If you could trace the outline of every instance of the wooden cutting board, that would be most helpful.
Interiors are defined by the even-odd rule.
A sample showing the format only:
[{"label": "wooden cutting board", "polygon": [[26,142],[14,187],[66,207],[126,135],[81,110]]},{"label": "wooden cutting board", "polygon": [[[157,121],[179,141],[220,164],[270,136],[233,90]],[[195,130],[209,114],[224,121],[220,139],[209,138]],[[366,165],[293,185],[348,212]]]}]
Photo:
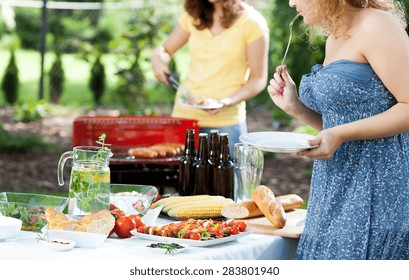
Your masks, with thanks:
[{"label": "wooden cutting board", "polygon": [[299,238],[303,232],[305,219],[307,211],[304,209],[296,209],[285,213],[287,218],[286,226],[280,229],[273,227],[266,217],[258,217],[256,218],[242,219],[247,223],[248,227],[252,229],[253,233],[271,235],[286,237],[291,238]]}]

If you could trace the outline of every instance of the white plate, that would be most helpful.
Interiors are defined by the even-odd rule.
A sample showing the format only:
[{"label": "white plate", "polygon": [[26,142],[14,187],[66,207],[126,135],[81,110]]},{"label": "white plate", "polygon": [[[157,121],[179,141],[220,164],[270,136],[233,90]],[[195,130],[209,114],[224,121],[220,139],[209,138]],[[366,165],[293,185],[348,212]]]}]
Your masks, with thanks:
[{"label": "white plate", "polygon": [[180,99],[180,104],[187,107],[198,109],[218,109],[223,107],[224,105],[225,104],[221,103],[214,99],[207,99],[207,102],[210,104],[204,105],[197,105],[185,103],[185,101],[184,99]]},{"label": "white plate", "polygon": [[46,240],[41,240],[39,241],[41,245],[49,249],[57,251],[67,251],[73,249],[76,243],[74,241],[63,239],[49,239],[48,241]]},{"label": "white plate", "polygon": [[1,216],[0,217],[0,240],[4,239],[8,239],[13,237],[18,234],[21,230],[22,225],[22,221],[16,218]]},{"label": "white plate", "polygon": [[94,233],[82,232],[67,231],[59,230],[49,230],[47,225],[41,230],[43,234],[48,235],[48,240],[64,239],[69,240],[75,242],[75,247],[86,248],[97,248],[101,246],[108,236],[108,235]]},{"label": "white plate", "polygon": [[209,240],[204,241],[187,239],[180,238],[166,237],[146,234],[142,233],[138,233],[136,230],[132,230],[131,232],[135,237],[140,238],[146,240],[163,242],[174,243],[182,243],[182,245],[187,244],[191,246],[201,247],[214,246],[212,245],[222,244],[233,241],[246,236],[252,233],[252,229],[251,231],[250,229],[246,231],[235,235],[231,235],[227,237],[225,237]]},{"label": "white plate", "polygon": [[240,140],[246,144],[255,146],[263,151],[279,153],[295,153],[301,151],[318,147],[319,146],[310,146],[307,142],[307,140],[312,140],[316,136],[312,135],[300,133],[286,132],[252,132],[240,136]]},{"label": "white plate", "polygon": [[[178,244],[184,247],[179,249],[175,249],[171,252],[173,253],[166,252],[168,251],[164,248],[154,247],[150,247],[146,246],[146,247],[150,252],[155,253],[171,255],[177,254],[182,252],[186,250],[190,246],[186,244]],[[172,242],[175,243],[177,242]]]}]

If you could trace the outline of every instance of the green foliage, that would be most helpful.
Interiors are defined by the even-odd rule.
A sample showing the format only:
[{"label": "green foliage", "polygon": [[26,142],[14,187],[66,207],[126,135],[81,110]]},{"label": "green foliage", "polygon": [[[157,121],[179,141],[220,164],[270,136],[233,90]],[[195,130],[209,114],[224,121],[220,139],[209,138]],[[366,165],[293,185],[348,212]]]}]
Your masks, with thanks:
[{"label": "green foliage", "polygon": [[103,64],[101,62],[101,55],[97,56],[91,68],[91,75],[89,83],[90,88],[93,93],[95,103],[98,105],[101,103],[101,99],[105,90],[105,68]]},{"label": "green foliage", "polygon": [[145,109],[149,105],[145,103],[147,102],[146,93],[144,89],[144,85],[146,80],[140,67],[137,57],[134,57],[134,61],[129,69],[124,69],[116,74],[119,76],[119,85],[117,91],[118,96],[125,108],[127,108],[129,114],[141,115],[145,115]]},{"label": "green foliage", "polygon": [[146,78],[142,70],[141,65],[142,54],[144,50],[153,46],[154,39],[158,34],[160,27],[160,18],[155,15],[155,9],[150,8],[136,10],[134,17],[127,22],[127,29],[122,33],[120,38],[110,43],[111,50],[120,54],[117,61],[117,65],[118,69],[117,74],[119,82],[118,84],[117,95],[121,102],[128,111],[127,113],[140,115],[143,114],[152,114],[149,110],[152,106],[148,102],[145,86]]},{"label": "green foliage", "polygon": [[10,59],[5,71],[2,82],[1,87],[5,96],[5,100],[10,104],[14,104],[17,100],[18,99],[19,81],[19,73],[16,62],[14,51],[12,50],[10,54]]},{"label": "green foliage", "polygon": [[[103,28],[99,25],[102,10],[74,10],[50,9],[48,12],[48,22],[49,32],[52,38],[52,46],[54,50],[66,53],[74,53],[78,51],[79,44],[84,41],[90,42],[93,44],[102,44],[107,45],[108,41],[113,38],[109,29]],[[104,0],[85,1],[81,0],[67,1],[69,2],[104,2]]]},{"label": "green foliage", "polygon": [[46,142],[40,137],[36,135],[13,135],[6,131],[0,124],[0,152],[18,152],[35,151],[54,152],[58,152],[61,150],[59,146],[53,143]]},{"label": "green foliage", "polygon": [[33,122],[45,117],[49,114],[50,110],[47,106],[47,104],[45,100],[40,100],[38,101],[30,101],[23,103],[18,104],[15,108],[14,114],[13,116],[13,120],[17,122],[23,122],[27,123],[29,122]]},{"label": "green foliage", "polygon": [[63,92],[64,84],[64,71],[63,69],[61,57],[59,53],[57,53],[56,56],[54,63],[53,63],[49,73],[50,95],[51,102],[55,103],[59,103],[58,102]]},{"label": "green foliage", "polygon": [[19,37],[21,42],[21,46],[26,49],[30,49],[39,50],[39,45],[40,24],[41,16],[41,9],[23,8],[16,8],[15,13],[16,31]]}]

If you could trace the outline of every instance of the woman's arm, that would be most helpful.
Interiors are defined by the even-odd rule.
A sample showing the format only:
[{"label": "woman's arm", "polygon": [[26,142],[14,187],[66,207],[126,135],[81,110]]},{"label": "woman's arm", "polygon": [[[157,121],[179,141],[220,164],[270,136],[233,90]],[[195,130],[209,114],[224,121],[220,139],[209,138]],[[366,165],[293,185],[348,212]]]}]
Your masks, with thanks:
[{"label": "woman's arm", "polygon": [[268,56],[269,40],[268,35],[264,35],[248,45],[246,52],[250,73],[249,80],[237,91],[231,96],[219,101],[223,103],[227,106],[230,106],[241,102],[250,99],[260,93],[264,88],[267,81],[268,71]]},{"label": "woman's arm", "polygon": [[267,88],[271,98],[276,105],[284,111],[295,118],[317,130],[322,130],[322,116],[316,112],[308,108],[302,103],[298,97],[296,86],[293,80],[289,74],[288,74],[286,65],[282,66],[284,67],[278,66],[276,69],[273,79],[271,79],[268,87]]},{"label": "woman's arm", "polygon": [[175,28],[163,44],[154,49],[151,58],[151,62],[154,73],[156,78],[161,82],[165,84],[169,84],[165,75],[170,73],[168,66],[168,63],[173,55],[182,47],[185,45],[189,38],[189,34],[182,29],[178,23]]}]

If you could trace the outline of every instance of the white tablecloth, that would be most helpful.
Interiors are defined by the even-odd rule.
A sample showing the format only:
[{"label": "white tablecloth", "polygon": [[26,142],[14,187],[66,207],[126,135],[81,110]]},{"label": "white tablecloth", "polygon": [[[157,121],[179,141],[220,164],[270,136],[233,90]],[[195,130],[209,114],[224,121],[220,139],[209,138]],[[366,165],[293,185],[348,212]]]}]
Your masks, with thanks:
[{"label": "white tablecloth", "polygon": [[[285,238],[276,236],[266,235],[252,234],[231,242],[216,245],[208,247],[195,247],[191,246],[184,251],[178,254],[170,255],[153,252],[146,246],[154,242],[148,240],[144,240],[134,237],[126,239],[112,238],[108,238],[100,247],[95,249],[87,248],[75,248],[70,251],[62,252],[51,250],[41,245],[38,241],[38,232],[21,231],[15,238],[4,240],[0,240],[0,260],[40,260],[44,259],[53,260],[66,260],[64,259],[78,260],[113,259],[166,259],[205,260],[270,260],[288,260],[294,257],[298,239]],[[162,220],[161,223],[166,223],[166,220]]]}]

